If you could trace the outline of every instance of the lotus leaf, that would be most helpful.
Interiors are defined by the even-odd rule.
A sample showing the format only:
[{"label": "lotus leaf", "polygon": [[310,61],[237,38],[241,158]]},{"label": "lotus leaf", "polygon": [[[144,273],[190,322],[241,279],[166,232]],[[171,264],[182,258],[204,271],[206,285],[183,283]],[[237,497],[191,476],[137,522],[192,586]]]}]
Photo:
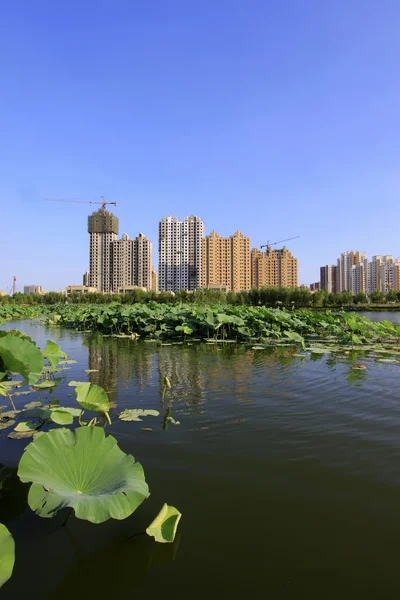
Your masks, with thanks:
[{"label": "lotus leaf", "polygon": [[76,381],[70,381],[68,384],[69,387],[76,387],[85,383],[87,383],[88,382]]},{"label": "lotus leaf", "polygon": [[160,512],[146,530],[146,532],[149,536],[153,536],[157,542],[164,543],[170,543],[174,541],[178,525],[182,515],[175,507],[164,504]]},{"label": "lotus leaf", "polygon": [[29,339],[8,335],[0,338],[0,357],[2,358],[5,368],[18,373],[31,383],[35,383],[39,378],[44,365],[44,361],[43,356],[39,348]]},{"label": "lotus leaf", "polygon": [[120,413],[119,418],[124,421],[143,421],[140,417],[149,416],[159,416],[159,411],[150,409],[146,410],[147,409],[127,409]]},{"label": "lotus leaf", "polygon": [[39,390],[50,389],[56,386],[56,382],[54,381],[47,380],[38,384],[34,384],[33,386],[35,390]]},{"label": "lotus leaf", "polygon": [[100,412],[108,412],[110,408],[110,401],[104,389],[100,386],[86,382],[76,387],[77,402],[85,409]]},{"label": "lotus leaf", "polygon": [[14,540],[11,534],[5,525],[0,524],[0,587],[2,587],[10,578],[12,574],[14,566],[15,558],[15,545]]},{"label": "lotus leaf", "polygon": [[57,424],[64,425],[72,424],[74,419],[74,417],[68,412],[57,409],[55,410],[50,411],[50,417],[53,422]]},{"label": "lotus leaf", "polygon": [[48,360],[52,368],[55,369],[61,358],[66,359],[67,355],[66,353],[62,351],[56,342],[49,340],[48,339],[45,349],[42,353],[44,357]]},{"label": "lotus leaf", "polygon": [[47,518],[53,517],[58,511],[65,507],[73,508],[77,517],[96,523],[104,522],[110,518],[123,519],[131,515],[149,494],[142,467],[131,455],[126,455],[118,446],[115,437],[105,435],[104,429],[99,427],[82,427],[73,431],[63,428],[40,434],[26,449],[19,463],[18,474],[22,482],[32,482],[28,498],[29,506],[40,516]]}]

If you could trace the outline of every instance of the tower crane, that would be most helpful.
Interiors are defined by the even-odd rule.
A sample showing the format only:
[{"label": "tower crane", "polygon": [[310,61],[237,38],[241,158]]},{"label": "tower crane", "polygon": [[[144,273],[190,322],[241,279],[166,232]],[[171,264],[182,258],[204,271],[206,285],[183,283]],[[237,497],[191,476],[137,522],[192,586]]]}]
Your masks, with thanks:
[{"label": "tower crane", "polygon": [[12,287],[9,292],[9,295],[14,295],[16,292],[16,277],[14,274],[13,279],[13,283]]},{"label": "tower crane", "polygon": [[296,239],[300,237],[301,236],[294,236],[294,237],[283,239],[285,240],[280,240],[272,243],[268,240],[266,244],[260,246],[261,249],[266,247],[267,248],[268,248],[273,245],[279,244],[287,241]]},{"label": "tower crane", "polygon": [[102,204],[101,205],[102,210],[105,210],[107,204],[108,205],[112,205],[117,206],[117,202],[106,202],[104,198],[104,196],[102,196],[100,201],[77,200],[61,199],[45,198],[45,201],[61,202],[76,203]]}]

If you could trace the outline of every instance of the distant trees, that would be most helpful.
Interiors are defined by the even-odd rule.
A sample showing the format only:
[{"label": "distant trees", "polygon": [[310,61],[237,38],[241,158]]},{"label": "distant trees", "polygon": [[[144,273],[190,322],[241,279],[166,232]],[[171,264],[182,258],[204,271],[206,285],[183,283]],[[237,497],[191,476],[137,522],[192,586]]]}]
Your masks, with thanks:
[{"label": "distant trees", "polygon": [[339,308],[355,305],[366,304],[370,302],[374,304],[389,302],[400,302],[400,292],[391,289],[386,296],[378,290],[374,291],[369,297],[362,291],[353,297],[350,292],[329,293],[323,289],[313,293],[307,288],[265,287],[260,289],[254,288],[248,291],[236,292],[232,291],[226,292],[221,290],[202,288],[192,293],[185,290],[176,293],[147,291],[137,288],[123,294],[86,293],[88,294],[73,293],[69,298],[59,292],[50,292],[43,295],[17,293],[12,296],[0,296],[0,304],[44,304],[48,305],[61,304],[67,302],[75,304],[107,304],[111,303],[130,304],[155,302],[160,304],[195,303],[226,303],[232,305],[264,306],[293,308],[304,307]]}]

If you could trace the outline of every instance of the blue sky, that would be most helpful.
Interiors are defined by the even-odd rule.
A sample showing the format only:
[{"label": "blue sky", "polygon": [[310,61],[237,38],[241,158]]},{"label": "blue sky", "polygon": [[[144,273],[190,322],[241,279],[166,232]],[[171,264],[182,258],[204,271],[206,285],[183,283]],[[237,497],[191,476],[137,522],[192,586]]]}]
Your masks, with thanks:
[{"label": "blue sky", "polygon": [[222,235],[230,235],[238,228],[251,237],[253,246],[298,235],[288,246],[299,259],[300,283],[309,283],[319,278],[319,265],[334,262],[342,250],[355,249],[373,254],[399,254],[400,115],[400,3],[396,0],[142,0],[29,1],[2,2],[0,17],[1,86],[0,101],[0,169],[1,247],[0,289],[9,290],[15,273],[20,290],[24,284],[41,284],[48,290],[79,283],[88,265],[87,215],[92,211],[90,205],[46,203],[44,197],[117,200],[121,231],[133,237],[141,230],[153,241],[154,259],[157,263],[158,220],[169,213],[181,217],[195,213],[205,220],[207,234],[214,228]]}]

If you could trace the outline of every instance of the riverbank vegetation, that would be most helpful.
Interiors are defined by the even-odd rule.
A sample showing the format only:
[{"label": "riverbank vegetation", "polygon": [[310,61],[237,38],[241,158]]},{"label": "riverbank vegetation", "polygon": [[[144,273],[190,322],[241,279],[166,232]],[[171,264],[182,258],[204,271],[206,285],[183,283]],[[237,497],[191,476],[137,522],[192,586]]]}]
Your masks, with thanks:
[{"label": "riverbank vegetation", "polygon": [[266,287],[259,290],[253,289],[247,292],[226,292],[209,289],[200,289],[193,293],[183,290],[175,294],[164,292],[158,293],[151,291],[147,292],[138,288],[124,294],[104,294],[100,293],[74,294],[67,298],[63,293],[51,292],[42,295],[17,293],[13,296],[0,296],[0,306],[9,305],[43,305],[47,306],[58,304],[108,304],[114,303],[127,304],[146,304],[153,303],[174,305],[184,302],[189,304],[218,303],[236,306],[266,306],[273,307],[280,306],[300,308],[304,307],[331,308],[365,310],[384,308],[400,310],[400,292],[391,289],[386,296],[381,291],[376,291],[368,297],[363,291],[354,296],[349,292],[329,293],[323,290],[312,292],[307,288]]}]

